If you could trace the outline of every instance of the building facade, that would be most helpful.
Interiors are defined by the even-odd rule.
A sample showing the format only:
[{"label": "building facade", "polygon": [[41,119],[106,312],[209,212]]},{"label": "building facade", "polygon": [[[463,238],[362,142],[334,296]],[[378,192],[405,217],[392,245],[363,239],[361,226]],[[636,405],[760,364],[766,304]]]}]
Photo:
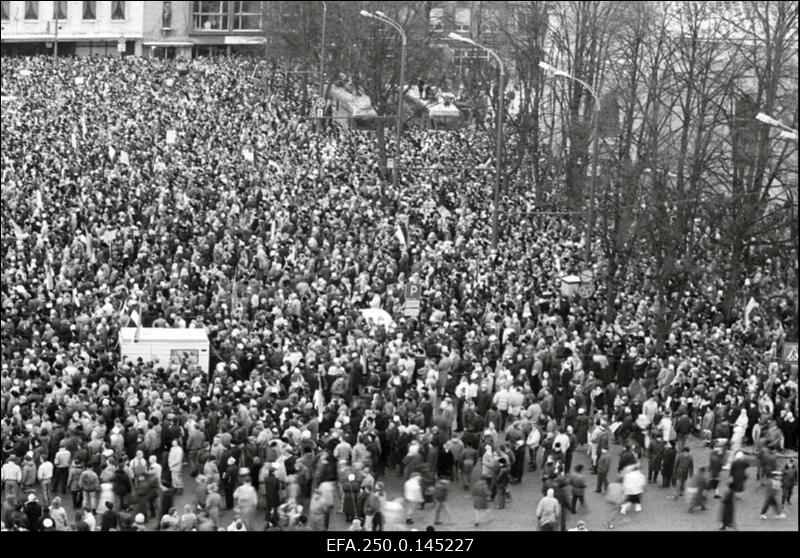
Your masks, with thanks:
[{"label": "building facade", "polygon": [[2,1],[2,53],[9,55],[57,54],[64,56],[105,55],[120,56],[124,55],[176,57],[211,56],[247,52],[264,54],[265,1],[229,1]]},{"label": "building facade", "polygon": [[265,41],[265,1],[145,1],[144,32],[144,56],[183,57],[228,55],[236,53],[249,52],[253,54],[263,54]]},{"label": "building facade", "polygon": [[142,25],[146,2],[122,1],[1,1],[2,54],[50,54],[86,56],[91,55],[123,56],[141,54],[143,31]]}]

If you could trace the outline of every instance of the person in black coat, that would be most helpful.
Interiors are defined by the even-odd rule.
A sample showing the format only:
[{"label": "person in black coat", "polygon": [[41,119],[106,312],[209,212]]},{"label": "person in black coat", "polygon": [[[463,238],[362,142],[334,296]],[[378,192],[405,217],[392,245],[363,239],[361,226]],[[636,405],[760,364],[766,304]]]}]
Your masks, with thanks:
[{"label": "person in black coat", "polygon": [[113,509],[113,502],[105,502],[106,508],[101,517],[101,531],[109,531],[118,527],[118,518],[117,514]]},{"label": "person in black coat", "polygon": [[526,451],[527,447],[523,440],[520,440],[515,447],[514,454],[515,459],[510,472],[510,483],[516,483],[521,482],[523,476]]},{"label": "person in black coat", "polygon": [[674,442],[668,442],[665,446],[662,456],[662,479],[663,477],[662,487],[667,488],[673,486],[674,483],[673,478],[677,453]]},{"label": "person in black coat", "polygon": [[624,468],[637,463],[637,459],[636,455],[629,444],[626,444],[619,457],[618,472],[621,472]]},{"label": "person in black coat", "polygon": [[30,494],[27,501],[23,507],[23,511],[27,519],[30,531],[38,531],[39,525],[39,520],[42,515],[42,507],[39,503],[38,500],[34,494]]},{"label": "person in black coat", "polygon": [[235,457],[230,457],[227,461],[227,466],[221,476],[222,483],[223,483],[226,505],[226,509],[231,510],[234,505],[234,499],[233,495],[238,481],[238,471],[239,469]]},{"label": "person in black coat", "polygon": [[454,458],[452,452],[449,451],[449,448],[439,447],[439,453],[436,461],[437,467],[437,476],[440,478],[451,478],[454,464]]},{"label": "person in black coat", "polygon": [[268,523],[274,522],[277,523],[278,517],[278,509],[281,503],[280,498],[280,481],[274,475],[274,471],[271,467],[264,481],[264,488],[266,504],[266,519]]},{"label": "person in black coat", "polygon": [[113,481],[112,480],[113,487],[112,489],[120,509],[125,507],[127,503],[132,490],[132,482],[122,466],[120,466],[115,470]]},{"label": "person in black coat", "polygon": [[730,482],[728,489],[721,502],[721,515],[720,513],[721,526],[720,530],[725,530],[729,528],[735,529],[735,522],[734,518],[735,512],[735,497],[734,484]]}]

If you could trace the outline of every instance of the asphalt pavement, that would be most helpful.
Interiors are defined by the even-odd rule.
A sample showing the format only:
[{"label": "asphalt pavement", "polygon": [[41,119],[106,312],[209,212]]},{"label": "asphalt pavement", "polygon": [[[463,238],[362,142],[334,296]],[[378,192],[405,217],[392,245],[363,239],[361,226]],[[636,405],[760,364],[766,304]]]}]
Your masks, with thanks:
[{"label": "asphalt pavement", "polygon": [[[596,476],[587,473],[586,509],[567,515],[567,528],[573,528],[579,520],[584,520],[589,531],[705,531],[719,529],[720,501],[708,495],[707,510],[688,513],[688,504],[685,498],[675,498],[675,488],[665,489],[659,485],[649,484],[642,499],[642,512],[619,515],[618,506],[612,506],[603,495],[594,493]],[[470,494],[456,482],[451,483],[447,505],[448,514],[443,514],[443,524],[435,527],[437,531],[526,531],[537,530],[535,510],[542,495],[541,470],[534,472],[527,471],[527,460],[522,483],[510,485],[512,496],[504,509],[495,509],[492,504],[487,512],[487,522],[476,527],[473,524],[474,513]],[[735,515],[738,531],[798,531],[797,490],[792,499],[792,504],[785,509],[786,519],[776,519],[772,511],[768,512],[769,518],[765,520],[759,518],[761,506],[764,500],[764,489],[759,487],[755,479],[755,466],[748,469],[748,479],[743,497],[736,502]],[[403,482],[395,470],[388,470],[383,479],[389,501],[403,497]],[[422,530],[433,523],[433,504],[427,504],[424,509],[415,512],[413,524],[407,528]],[[196,483],[186,468],[184,493],[176,497],[176,506],[181,510],[183,505],[192,503]],[[691,440],[689,444],[696,467],[707,465],[710,450],[697,440]],[[333,513],[330,530],[345,530],[348,526],[342,513]],[[573,464],[584,463],[586,471],[590,470],[588,457],[583,451],[574,455]],[[221,524],[226,527],[233,521],[233,511],[225,510],[221,515]],[[258,511],[257,527],[263,530],[265,522],[263,509]],[[611,450],[614,457],[613,472],[622,446],[614,445]],[[61,500],[71,513],[71,499],[68,495]],[[148,529],[155,529],[159,522],[155,518],[147,523]],[[726,487],[727,471],[723,471],[722,485]],[[779,467],[785,462],[779,458]]]}]

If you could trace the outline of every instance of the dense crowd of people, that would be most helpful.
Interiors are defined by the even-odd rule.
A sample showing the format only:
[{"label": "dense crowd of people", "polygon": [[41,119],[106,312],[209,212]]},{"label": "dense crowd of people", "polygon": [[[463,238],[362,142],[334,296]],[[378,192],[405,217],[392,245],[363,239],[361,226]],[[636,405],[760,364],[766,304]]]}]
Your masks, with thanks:
[{"label": "dense crowd of people", "polygon": [[[443,133],[416,129],[405,132],[398,190],[379,171],[375,134],[329,123],[318,130],[297,84],[268,64],[245,59],[174,61],[130,57],[64,59],[2,58],[2,110],[2,524],[4,530],[182,530],[329,529],[339,511],[351,530],[407,529],[425,504],[433,504],[436,525],[452,518],[447,494],[469,489],[476,527],[490,520],[489,508],[504,508],[525,475],[541,474],[542,494],[531,508],[530,528],[567,531],[570,514],[586,509],[586,491],[604,492],[620,515],[640,512],[649,483],[690,497],[689,511],[707,506],[706,491],[722,499],[722,528],[734,526],[734,506],[752,466],[768,491],[762,514],[790,505],[797,468],[782,455],[797,448],[797,372],[779,359],[786,331],[796,319],[796,262],[772,262],[747,283],[750,290],[795,282],[793,305],[763,306],[760,318],[724,320],[716,283],[680,294],[682,313],[657,351],[653,292],[647,269],[630,278],[618,299],[614,323],[605,322],[604,289],[587,299],[561,295],[561,273],[582,271],[580,223],[538,211],[526,189],[511,189],[503,201],[500,243],[491,245],[489,137],[467,129]],[[117,336],[135,307],[145,327],[205,328],[212,345],[212,371],[206,375],[197,366],[121,359]],[[404,315],[405,289],[415,283],[423,292],[419,317]],[[393,321],[377,323],[362,316],[365,308],[384,309]],[[388,489],[400,475],[400,494]],[[689,448],[699,438],[709,449]]]}]

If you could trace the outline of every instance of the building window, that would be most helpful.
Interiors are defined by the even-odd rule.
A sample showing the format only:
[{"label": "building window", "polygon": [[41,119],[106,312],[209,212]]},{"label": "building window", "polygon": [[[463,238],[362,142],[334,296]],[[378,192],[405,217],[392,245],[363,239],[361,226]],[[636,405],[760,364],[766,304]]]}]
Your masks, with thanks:
[{"label": "building window", "polygon": [[83,9],[82,20],[96,20],[96,1],[83,1]]},{"label": "building window", "polygon": [[25,20],[38,20],[39,5],[39,1],[25,1]]},{"label": "building window", "polygon": [[201,31],[228,31],[228,2],[224,1],[194,1],[193,6],[194,28]]},{"label": "building window", "polygon": [[455,17],[456,29],[458,33],[465,34],[469,34],[471,27],[471,10],[468,8],[457,8],[455,13]]},{"label": "building window", "polygon": [[520,32],[527,32],[533,25],[533,23],[530,11],[525,9],[521,7],[516,10],[515,15],[517,30]]},{"label": "building window", "polygon": [[172,29],[172,6],[170,1],[165,1],[162,5],[162,29]]},{"label": "building window", "polygon": [[236,30],[261,30],[261,2],[257,1],[234,1],[234,24],[233,28]]},{"label": "building window", "polygon": [[432,31],[439,32],[443,32],[443,18],[444,12],[443,8],[432,8],[430,11],[430,26]]},{"label": "building window", "polygon": [[54,1],[54,10],[53,19],[58,20],[67,20],[67,1]]},{"label": "building window", "polygon": [[125,20],[125,15],[126,1],[111,1],[111,20]]},{"label": "building window", "polygon": [[10,20],[10,2],[3,0],[0,5],[0,18],[4,21]]},{"label": "building window", "polygon": [[493,36],[497,34],[498,30],[502,29],[500,15],[500,10],[492,7],[487,7],[483,13],[483,25],[481,31],[487,36]]}]

